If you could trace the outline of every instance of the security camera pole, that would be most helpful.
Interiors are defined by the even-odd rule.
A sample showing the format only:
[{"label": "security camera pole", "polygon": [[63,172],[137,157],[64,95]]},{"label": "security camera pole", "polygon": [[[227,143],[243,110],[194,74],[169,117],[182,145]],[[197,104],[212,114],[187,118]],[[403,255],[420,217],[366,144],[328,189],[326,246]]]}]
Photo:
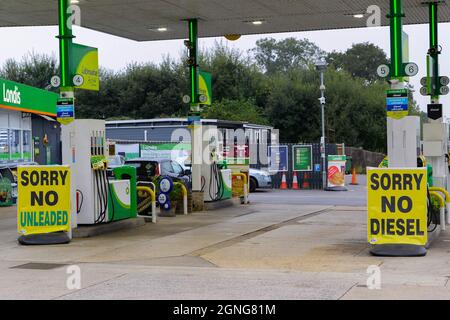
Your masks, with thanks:
[{"label": "security camera pole", "polygon": [[326,161],[326,149],[325,126],[325,103],[326,105],[325,90],[326,88],[324,84],[324,73],[327,68],[327,62],[323,59],[316,61],[316,69],[320,72],[321,84],[320,86],[321,96],[319,99],[321,106],[322,131],[321,144],[322,169],[322,175],[323,189],[325,190],[327,186]]}]

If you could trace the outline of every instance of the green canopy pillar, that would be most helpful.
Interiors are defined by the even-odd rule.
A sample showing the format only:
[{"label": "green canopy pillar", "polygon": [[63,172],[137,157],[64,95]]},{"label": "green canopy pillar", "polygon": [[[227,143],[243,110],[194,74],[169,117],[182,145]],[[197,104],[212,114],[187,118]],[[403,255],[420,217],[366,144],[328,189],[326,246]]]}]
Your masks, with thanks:
[{"label": "green canopy pillar", "polygon": [[72,31],[72,22],[71,17],[69,14],[69,0],[58,0],[59,29],[59,34],[57,38],[59,39],[60,70],[61,86],[61,92],[73,92],[73,82],[72,75],[70,69],[70,50],[72,45],[72,41],[74,37]]},{"label": "green canopy pillar", "polygon": [[439,55],[440,53],[438,39],[438,2],[428,2],[429,10],[429,18],[430,48],[428,53],[429,57],[429,73],[431,73],[431,76],[429,80],[431,84],[430,89],[431,100],[435,103],[438,103],[440,92],[439,62]]},{"label": "green canopy pillar", "polygon": [[191,113],[200,114],[199,99],[199,81],[198,58],[198,19],[188,19],[189,31],[189,40],[187,44],[189,51],[189,56],[188,63],[190,70],[190,75],[191,93],[190,91],[191,99]]},{"label": "green canopy pillar", "polygon": [[402,10],[402,0],[390,0],[390,12],[389,16],[390,20],[390,27],[391,61],[391,79],[401,79],[403,74],[402,70],[403,66],[403,20],[404,14]]}]

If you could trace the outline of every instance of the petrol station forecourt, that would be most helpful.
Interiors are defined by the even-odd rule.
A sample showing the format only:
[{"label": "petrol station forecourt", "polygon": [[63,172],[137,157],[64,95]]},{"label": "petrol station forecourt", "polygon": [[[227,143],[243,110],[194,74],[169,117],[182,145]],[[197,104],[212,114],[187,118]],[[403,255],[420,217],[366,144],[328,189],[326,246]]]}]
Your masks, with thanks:
[{"label": "petrol station forecourt", "polygon": [[[247,133],[269,134],[274,128],[239,122],[202,120],[202,110],[211,100],[211,75],[198,69],[198,52],[200,37],[223,36],[236,39],[245,34],[364,27],[366,22],[355,18],[356,13],[368,10],[357,1],[350,3],[348,12],[343,12],[338,3],[330,4],[330,11],[312,10],[305,19],[304,5],[292,2],[276,10],[268,0],[264,6],[248,5],[234,0],[220,6],[212,3],[201,9],[159,3],[161,10],[146,16],[138,12],[158,1],[146,1],[141,4],[101,1],[96,4],[81,1],[74,9],[68,0],[42,4],[42,14],[32,20],[32,11],[21,4],[9,3],[13,13],[8,21],[0,19],[0,25],[55,25],[59,17],[60,74],[51,80],[60,90],[60,96],[36,91],[43,100],[53,99],[46,115],[56,119],[61,125],[61,162],[35,165],[26,159],[23,145],[17,171],[18,204],[0,208],[0,255],[0,299],[233,299],[450,299],[448,276],[449,207],[448,126],[444,121],[439,97],[446,91],[446,76],[439,74],[439,17],[448,17],[449,8],[433,1],[424,6],[417,0],[404,5],[402,0],[373,1],[389,18],[381,17],[380,23],[391,29],[391,64],[378,67],[379,75],[387,78],[390,88],[386,94],[386,119],[388,125],[387,158],[377,167],[367,168],[367,175],[346,175],[345,145],[332,145],[334,153],[330,155],[324,132],[319,143],[268,146],[268,171],[280,177],[279,186],[249,194],[251,176]],[[98,90],[98,49],[76,43],[69,23],[71,10],[80,11],[84,18],[82,26],[139,41],[183,39],[188,53],[187,67],[190,72],[190,86],[184,99],[191,107],[187,118],[165,120],[189,130],[191,136],[177,152],[190,158],[189,170],[182,168],[178,177],[163,174],[167,160],[159,157],[168,153],[166,144],[107,138],[114,128],[129,128],[130,122],[106,123],[102,120],[76,118],[76,90]],[[418,117],[408,116],[408,79],[418,74],[417,65],[407,60],[402,23],[430,23],[430,50],[426,54],[430,67],[424,79],[424,93],[430,96],[429,119],[423,127],[423,139]],[[0,107],[8,112],[41,114],[43,109],[19,108],[19,84],[4,82],[14,87]],[[112,168],[108,166],[108,156],[127,155],[137,144],[137,158],[130,157],[125,164]],[[140,181],[140,165],[162,176],[152,181]],[[70,286],[67,281],[69,267],[80,271],[81,281]],[[326,111],[326,90],[322,80],[322,96],[316,105]],[[245,139],[226,141],[227,133],[241,131]],[[24,142],[32,120],[24,120],[20,139]],[[163,131],[157,120],[135,120],[152,123],[150,128]],[[142,27],[147,20],[160,22],[151,29]],[[319,186],[315,191],[311,184],[317,177]],[[232,8],[239,8],[239,19],[234,14]],[[437,210],[429,211],[431,199]],[[36,290],[46,282],[46,291]],[[309,161],[298,160],[303,156],[310,157]],[[70,219],[60,217],[69,211]],[[109,14],[102,14],[107,6]]]}]

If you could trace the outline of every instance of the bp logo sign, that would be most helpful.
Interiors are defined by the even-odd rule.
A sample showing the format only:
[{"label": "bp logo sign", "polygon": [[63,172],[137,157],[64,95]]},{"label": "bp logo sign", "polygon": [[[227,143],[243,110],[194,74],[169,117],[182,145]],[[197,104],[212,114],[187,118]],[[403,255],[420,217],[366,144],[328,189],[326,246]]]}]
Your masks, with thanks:
[{"label": "bp logo sign", "polygon": [[402,244],[425,245],[427,241],[427,173],[426,168],[408,169],[373,168],[368,170],[368,241],[372,244]]}]

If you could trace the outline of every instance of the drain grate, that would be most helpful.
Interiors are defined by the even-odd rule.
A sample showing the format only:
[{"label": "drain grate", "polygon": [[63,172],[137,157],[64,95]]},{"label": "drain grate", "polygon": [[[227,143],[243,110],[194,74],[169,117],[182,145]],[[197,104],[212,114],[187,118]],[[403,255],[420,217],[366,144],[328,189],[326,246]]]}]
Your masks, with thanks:
[{"label": "drain grate", "polygon": [[24,264],[12,267],[9,269],[19,269],[38,270],[51,270],[59,268],[66,266],[66,264],[45,263],[27,263],[25,264]]}]

